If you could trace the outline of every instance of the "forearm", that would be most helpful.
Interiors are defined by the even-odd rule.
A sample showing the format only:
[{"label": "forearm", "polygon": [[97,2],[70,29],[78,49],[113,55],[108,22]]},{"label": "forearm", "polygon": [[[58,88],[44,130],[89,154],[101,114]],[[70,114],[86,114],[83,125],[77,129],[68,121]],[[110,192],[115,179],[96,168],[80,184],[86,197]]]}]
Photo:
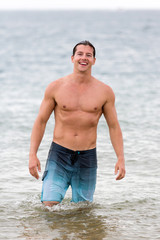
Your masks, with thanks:
[{"label": "forearm", "polygon": [[120,160],[123,160],[124,162],[124,153],[123,142],[123,138],[121,130],[119,124],[117,126],[111,127],[109,131],[110,131],[110,135],[111,141],[117,157],[119,161]]},{"label": "forearm", "polygon": [[40,144],[42,140],[44,133],[46,125],[46,122],[44,122],[38,118],[37,118],[35,122],[33,127],[31,136],[30,149],[30,155],[36,155]]}]

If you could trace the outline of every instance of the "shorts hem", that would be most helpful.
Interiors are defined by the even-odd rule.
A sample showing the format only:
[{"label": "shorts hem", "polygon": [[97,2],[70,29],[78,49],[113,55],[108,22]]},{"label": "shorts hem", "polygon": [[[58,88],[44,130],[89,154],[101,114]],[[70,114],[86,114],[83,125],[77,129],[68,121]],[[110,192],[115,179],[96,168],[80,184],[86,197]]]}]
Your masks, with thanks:
[{"label": "shorts hem", "polygon": [[61,200],[43,200],[41,199],[42,204],[44,202],[57,202],[61,203],[63,201]]}]

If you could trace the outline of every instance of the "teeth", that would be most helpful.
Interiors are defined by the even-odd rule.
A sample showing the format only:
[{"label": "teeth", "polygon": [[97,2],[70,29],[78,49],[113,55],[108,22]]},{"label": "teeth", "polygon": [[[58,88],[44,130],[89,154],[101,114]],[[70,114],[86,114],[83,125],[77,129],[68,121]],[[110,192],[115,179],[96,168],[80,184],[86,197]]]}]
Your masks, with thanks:
[{"label": "teeth", "polygon": [[80,63],[83,65],[87,65],[87,63]]}]

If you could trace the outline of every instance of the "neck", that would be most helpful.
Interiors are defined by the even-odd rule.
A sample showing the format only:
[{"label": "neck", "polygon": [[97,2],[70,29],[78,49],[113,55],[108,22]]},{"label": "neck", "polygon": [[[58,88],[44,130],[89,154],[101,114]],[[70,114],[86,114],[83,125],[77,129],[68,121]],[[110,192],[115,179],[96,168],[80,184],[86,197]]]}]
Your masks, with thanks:
[{"label": "neck", "polygon": [[72,74],[72,76],[75,82],[76,81],[78,83],[87,83],[91,81],[92,75],[91,77],[91,72],[78,72],[74,71]]}]

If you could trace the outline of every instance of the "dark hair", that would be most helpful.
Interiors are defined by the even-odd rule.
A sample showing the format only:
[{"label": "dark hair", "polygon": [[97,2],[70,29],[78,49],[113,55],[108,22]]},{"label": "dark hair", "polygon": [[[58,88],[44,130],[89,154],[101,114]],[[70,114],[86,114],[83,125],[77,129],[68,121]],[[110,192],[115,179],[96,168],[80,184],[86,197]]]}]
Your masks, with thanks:
[{"label": "dark hair", "polygon": [[89,41],[85,40],[86,41],[82,41],[78,43],[77,43],[73,49],[73,57],[75,55],[76,49],[78,45],[82,45],[89,46],[93,48],[93,55],[95,58],[96,52],[95,48]]}]

